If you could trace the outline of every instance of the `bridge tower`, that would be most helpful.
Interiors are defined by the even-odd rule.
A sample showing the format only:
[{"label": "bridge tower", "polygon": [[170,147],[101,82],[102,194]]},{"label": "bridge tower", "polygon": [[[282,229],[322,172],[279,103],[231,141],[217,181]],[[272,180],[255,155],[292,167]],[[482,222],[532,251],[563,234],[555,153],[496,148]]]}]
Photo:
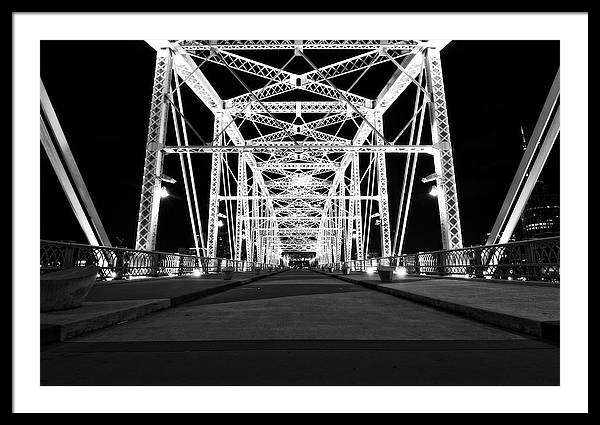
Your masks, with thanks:
[{"label": "bridge tower", "polygon": [[[381,257],[401,253],[417,157],[421,154],[432,158],[435,170],[442,243],[445,249],[461,247],[462,241],[458,203],[440,52],[447,42],[404,40],[179,40],[148,42],[157,52],[136,242],[137,249],[155,250],[164,160],[171,154],[180,158],[196,251],[208,257],[219,257],[219,238],[224,241],[234,259],[278,264],[285,252],[310,252],[321,264],[365,259],[374,249]],[[184,85],[212,112],[214,123],[211,138],[204,141],[184,110],[180,90]],[[201,218],[190,154],[211,154],[207,217]],[[384,63],[392,63],[395,71],[374,99],[355,93],[354,87],[372,68]],[[407,155],[404,186],[395,230],[392,226],[388,196],[400,196],[387,182],[389,173],[398,171],[393,167],[396,154]],[[387,133],[384,123],[388,108],[401,96],[414,104],[414,114],[396,137]],[[209,81],[203,70],[209,67],[218,69],[238,84],[239,95],[225,99],[221,95],[220,81]],[[338,61],[325,65],[314,63],[315,52],[324,50],[337,51]],[[277,55],[282,66],[274,66],[258,59],[270,52]],[[288,64],[300,61],[310,70],[302,73],[288,71]],[[420,141],[425,120],[431,127],[431,141]],[[167,140],[167,123],[174,126],[175,140]],[[200,140],[190,144],[190,131]]]}]

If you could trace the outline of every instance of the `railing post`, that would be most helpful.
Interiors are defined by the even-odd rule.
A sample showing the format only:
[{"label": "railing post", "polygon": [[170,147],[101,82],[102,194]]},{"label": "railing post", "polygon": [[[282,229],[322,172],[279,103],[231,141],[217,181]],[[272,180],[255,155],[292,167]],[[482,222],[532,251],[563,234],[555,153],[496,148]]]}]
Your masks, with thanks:
[{"label": "railing post", "polygon": [[436,253],[436,260],[437,272],[439,275],[443,275],[447,274],[446,263],[446,253],[442,251],[440,251]]},{"label": "railing post", "polygon": [[178,276],[181,276],[185,273],[183,272],[184,266],[185,258],[183,255],[179,255],[178,274]]},{"label": "railing post", "polygon": [[475,247],[477,248],[473,248],[473,259],[474,275],[477,277],[484,277],[484,272],[483,274],[484,269],[482,261],[482,257],[483,249],[480,247]]},{"label": "railing post", "polygon": [[150,276],[154,277],[158,277],[159,276],[159,272],[160,264],[159,254],[153,252],[151,253],[150,254],[150,267],[151,269]]},{"label": "railing post", "polygon": [[74,267],[75,253],[75,248],[70,245],[66,245],[65,248],[63,258],[63,265],[62,263],[63,268],[70,268]]},{"label": "railing post", "polygon": [[123,251],[117,251],[119,250],[115,251],[115,271],[116,275],[114,279],[123,279],[124,277],[124,262],[125,264],[124,258],[125,252]]},{"label": "railing post", "polygon": [[528,280],[536,280],[540,274],[539,272],[538,261],[536,251],[536,242],[531,242],[526,245],[526,265],[527,263],[526,272],[527,276],[526,276]]}]

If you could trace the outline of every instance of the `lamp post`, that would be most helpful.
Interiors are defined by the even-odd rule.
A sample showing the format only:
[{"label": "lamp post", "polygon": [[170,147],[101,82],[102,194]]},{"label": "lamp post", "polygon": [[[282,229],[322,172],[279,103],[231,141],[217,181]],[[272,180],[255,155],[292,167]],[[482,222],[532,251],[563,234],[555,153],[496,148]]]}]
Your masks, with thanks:
[{"label": "lamp post", "polygon": [[[421,179],[422,183],[435,182],[437,183],[440,176],[436,173],[433,173]],[[431,188],[429,194],[433,197],[437,197],[439,193],[438,185],[434,184]]]}]

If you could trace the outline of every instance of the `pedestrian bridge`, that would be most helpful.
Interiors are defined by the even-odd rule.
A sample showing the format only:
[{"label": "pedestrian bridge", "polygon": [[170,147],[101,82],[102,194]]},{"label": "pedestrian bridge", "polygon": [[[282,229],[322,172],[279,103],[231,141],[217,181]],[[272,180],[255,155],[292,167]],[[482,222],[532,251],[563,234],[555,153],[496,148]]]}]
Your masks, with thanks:
[{"label": "pedestrian bridge", "polygon": [[[559,289],[554,283],[534,284],[408,276],[383,285],[375,275],[358,272],[347,274],[308,270],[285,270],[255,273],[241,272],[230,281],[212,277],[166,277],[96,285],[82,308],[42,314],[42,336],[47,338],[42,348],[41,385],[557,385],[559,379],[557,338]],[[105,373],[108,362],[112,373]]]},{"label": "pedestrian bridge", "polygon": [[[148,40],[156,55],[135,242],[135,249],[113,247],[99,217],[43,84],[41,88],[41,141],[87,240],[88,244],[41,240],[40,273],[93,265],[98,270],[95,283],[81,308],[41,313],[42,384],[49,385],[323,385],[374,384],[403,385],[558,385],[559,237],[508,242],[559,131],[559,76],[558,72],[486,244],[464,248],[441,58],[447,40]],[[417,161],[428,161],[435,173],[420,178],[437,198],[442,250],[407,253],[404,244]],[[193,248],[176,253],[162,251],[156,246],[161,202],[176,179],[163,173],[166,160],[180,165]],[[198,195],[191,154],[210,154],[207,206]],[[212,136],[203,138],[184,106],[184,88],[213,122]],[[379,87],[369,96],[358,95],[354,86],[374,67],[391,65],[389,79],[371,78]],[[402,187],[388,191],[388,159],[395,154],[405,155]],[[405,103],[408,113],[394,136],[384,125],[384,117],[396,101]],[[241,91],[232,97],[222,97],[224,81],[206,76],[227,74]],[[307,271],[292,269],[291,253],[311,253]],[[388,192],[399,195],[397,218],[390,220]],[[317,54],[334,62],[316,61]]]}]

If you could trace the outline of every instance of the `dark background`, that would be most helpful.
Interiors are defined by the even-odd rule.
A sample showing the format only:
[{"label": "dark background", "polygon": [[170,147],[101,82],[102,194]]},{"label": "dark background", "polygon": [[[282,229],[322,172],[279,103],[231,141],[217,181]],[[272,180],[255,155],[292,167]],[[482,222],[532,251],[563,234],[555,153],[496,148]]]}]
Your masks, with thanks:
[{"label": "dark background", "polygon": [[[154,50],[143,41],[43,41],[41,45],[41,76],[95,205],[113,245],[133,247],[135,240],[155,56]],[[480,244],[491,229],[522,155],[521,125],[526,137],[530,136],[559,65],[559,41],[453,41],[441,52],[464,242],[465,246]],[[41,191],[40,208],[41,239],[87,242],[75,218],[46,156],[43,152],[40,156]],[[428,195],[430,185],[420,183],[420,179],[434,171],[429,156],[420,156],[414,186],[404,252],[428,251],[441,248],[437,201]],[[161,202],[157,249],[166,252],[193,245],[184,190],[177,156],[167,156],[164,173],[179,180],[168,189],[172,195]],[[404,155],[388,155],[390,218],[394,229],[404,170]],[[189,94],[183,92],[185,114],[206,141],[212,136],[212,122],[209,111]],[[210,154],[192,155],[203,225],[207,216]],[[540,178],[555,192],[559,191],[559,145],[557,141]],[[402,115],[402,96],[384,115],[385,137],[392,140],[403,123],[395,117]],[[232,86],[231,77],[203,67],[211,82],[223,79],[216,87],[222,98],[244,93],[238,89],[228,92]],[[368,87],[369,73],[361,87],[357,85],[358,94],[377,93],[380,88]],[[319,66],[326,60],[315,53],[314,60]],[[174,144],[173,135],[169,133],[167,143]],[[284,65],[285,57],[277,64]]]}]

